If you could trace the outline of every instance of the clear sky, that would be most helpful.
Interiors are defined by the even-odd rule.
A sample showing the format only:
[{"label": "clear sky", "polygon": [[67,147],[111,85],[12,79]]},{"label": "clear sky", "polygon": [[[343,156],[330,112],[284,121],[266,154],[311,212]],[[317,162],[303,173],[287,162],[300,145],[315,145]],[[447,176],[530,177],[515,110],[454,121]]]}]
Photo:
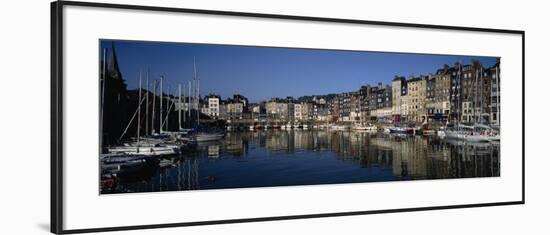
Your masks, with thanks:
[{"label": "clear sky", "polygon": [[[375,85],[379,82],[390,84],[395,75],[406,76],[434,73],[445,64],[451,65],[456,62],[469,63],[473,60],[479,60],[485,68],[494,65],[497,59],[492,57],[458,56],[352,51],[301,49],[199,44],[120,41],[115,41],[115,47],[121,72],[130,89],[137,88],[139,71],[150,70],[150,78],[158,79],[161,74],[165,76],[165,85],[171,88],[170,93],[175,94],[179,82],[186,85],[193,77],[193,58],[196,58],[198,76],[201,80],[200,95],[219,94],[224,99],[237,93],[244,95],[252,102],[257,102],[274,97],[317,95],[358,90],[360,86],[368,84]],[[101,47],[111,48],[111,40],[101,40]]]}]

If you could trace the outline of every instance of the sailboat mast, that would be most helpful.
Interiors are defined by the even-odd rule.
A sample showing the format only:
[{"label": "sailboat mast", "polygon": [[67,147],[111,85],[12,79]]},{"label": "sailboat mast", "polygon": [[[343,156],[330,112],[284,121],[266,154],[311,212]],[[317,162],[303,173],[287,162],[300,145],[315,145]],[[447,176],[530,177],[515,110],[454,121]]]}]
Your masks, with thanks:
[{"label": "sailboat mast", "polygon": [[[192,91],[191,86],[192,88],[191,83],[191,81],[189,81],[188,89],[189,89],[188,99],[187,106],[188,111],[189,121],[191,121],[191,97]],[[191,128],[191,124],[190,122],[190,126]]]},{"label": "sailboat mast", "polygon": [[138,95],[139,99],[138,106],[138,118],[137,125],[138,123],[137,132],[137,152],[139,152],[140,138],[140,130],[141,112],[141,103],[142,99],[141,95],[142,83],[142,73],[140,69],[139,76],[139,91],[138,89],[139,94]]},{"label": "sailboat mast", "polygon": [[178,86],[178,93],[179,91],[178,102],[179,107],[178,110],[178,125],[179,129],[177,130],[181,130],[182,128],[181,121],[182,117],[181,115],[182,93],[182,89],[181,82]]},{"label": "sailboat mast", "polygon": [[149,121],[148,117],[149,111],[149,75],[149,69],[147,70],[146,81],[146,103],[145,120],[145,135],[148,135],[149,133]]},{"label": "sailboat mast", "polygon": [[166,103],[167,103],[166,108],[167,106],[166,117],[166,121],[164,123],[166,127],[165,128],[166,131],[170,131],[168,130],[169,124],[169,116],[171,108],[171,103],[170,105],[171,99],[171,88],[172,87],[168,86],[168,99]]},{"label": "sailboat mast", "polygon": [[163,76],[161,76],[160,79],[160,106],[159,127],[159,134],[162,133],[163,123],[162,118],[163,120],[163,92],[164,94],[163,85]]},{"label": "sailboat mast", "polygon": [[201,80],[197,79],[197,73],[195,57],[194,58],[194,80],[196,80],[196,99],[197,117],[197,126],[201,125],[200,124],[200,103],[200,92],[199,87],[200,81]]},{"label": "sailboat mast", "polygon": [[186,113],[184,107],[185,109],[185,84],[182,84],[182,90],[183,102],[182,104],[180,100],[180,109],[184,109],[183,112],[184,112],[183,115],[183,124],[185,127],[186,117]]},{"label": "sailboat mast", "polygon": [[197,104],[197,125],[200,125],[200,80],[197,80],[197,102],[196,100]]},{"label": "sailboat mast", "polygon": [[152,115],[151,122],[152,128],[151,126],[152,131],[150,132],[154,133],[155,131],[154,127],[155,115],[155,110],[156,96],[157,84],[156,80],[154,80],[153,95],[153,102]]}]

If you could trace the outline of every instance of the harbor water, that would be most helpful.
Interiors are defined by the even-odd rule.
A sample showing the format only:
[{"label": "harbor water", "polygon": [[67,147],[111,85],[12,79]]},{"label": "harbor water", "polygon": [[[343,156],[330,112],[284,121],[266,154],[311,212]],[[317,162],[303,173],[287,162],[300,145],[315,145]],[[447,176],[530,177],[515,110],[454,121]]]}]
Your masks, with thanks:
[{"label": "harbor water", "polygon": [[222,140],[200,143],[194,148],[177,155],[162,157],[158,165],[152,169],[117,179],[116,187],[104,193],[149,192],[240,188],[331,184],[418,180],[483,177],[500,177],[500,146],[498,142],[473,143],[441,139],[435,136],[431,137],[348,131],[300,130],[275,130],[228,132]]}]

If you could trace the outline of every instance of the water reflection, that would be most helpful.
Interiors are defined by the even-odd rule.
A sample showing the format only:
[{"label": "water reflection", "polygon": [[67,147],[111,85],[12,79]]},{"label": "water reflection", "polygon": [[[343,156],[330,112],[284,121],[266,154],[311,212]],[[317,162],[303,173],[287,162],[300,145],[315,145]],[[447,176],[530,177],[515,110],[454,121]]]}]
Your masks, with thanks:
[{"label": "water reflection", "polygon": [[500,176],[500,144],[457,142],[417,136],[405,136],[360,132],[302,131],[274,130],[255,132],[229,132],[222,141],[199,144],[196,149],[179,156],[175,156],[162,160],[157,171],[144,179],[122,179],[116,192],[139,192],[256,187],[341,183],[372,182],[402,180],[483,177]]}]

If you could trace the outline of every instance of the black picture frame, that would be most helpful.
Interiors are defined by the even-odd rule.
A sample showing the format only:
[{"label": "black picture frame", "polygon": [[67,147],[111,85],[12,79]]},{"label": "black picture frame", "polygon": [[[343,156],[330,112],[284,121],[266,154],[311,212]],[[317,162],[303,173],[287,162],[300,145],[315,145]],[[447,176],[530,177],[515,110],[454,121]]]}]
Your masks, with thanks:
[{"label": "black picture frame", "polygon": [[[57,1],[51,3],[51,156],[51,232],[57,234],[65,234],[114,231],[160,228],[237,223],[296,219],[319,218],[326,217],[360,215],[433,210],[482,207],[525,204],[525,31],[515,30],[437,25],[375,21],[285,15],[223,11],[147,6],[66,1]],[[177,13],[185,13],[262,18],[303,21],[325,22],[398,27],[481,32],[521,35],[522,41],[522,147],[522,188],[522,199],[517,201],[439,206],[363,211],[356,211],[333,213],[299,215],[237,219],[159,224],[149,224],[130,226],[92,228],[67,230],[63,228],[63,124],[63,46],[63,10],[64,6],[76,6],[111,9],[125,9]]]}]

